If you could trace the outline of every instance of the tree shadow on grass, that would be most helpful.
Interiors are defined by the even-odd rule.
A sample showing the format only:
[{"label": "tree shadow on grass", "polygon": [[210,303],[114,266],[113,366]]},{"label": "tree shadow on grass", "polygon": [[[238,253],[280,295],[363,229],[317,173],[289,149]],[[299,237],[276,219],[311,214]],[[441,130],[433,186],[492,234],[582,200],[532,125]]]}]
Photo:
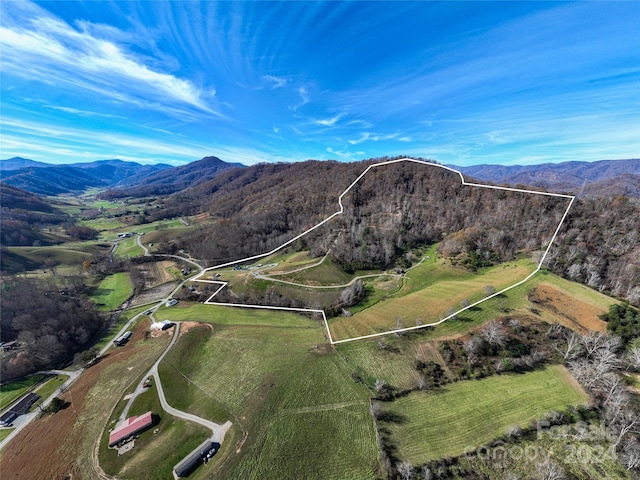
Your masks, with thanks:
[{"label": "tree shadow on grass", "polygon": [[407,423],[408,419],[406,416],[396,412],[388,411],[382,411],[377,414],[377,419],[382,422],[389,423],[398,424],[398,425]]}]

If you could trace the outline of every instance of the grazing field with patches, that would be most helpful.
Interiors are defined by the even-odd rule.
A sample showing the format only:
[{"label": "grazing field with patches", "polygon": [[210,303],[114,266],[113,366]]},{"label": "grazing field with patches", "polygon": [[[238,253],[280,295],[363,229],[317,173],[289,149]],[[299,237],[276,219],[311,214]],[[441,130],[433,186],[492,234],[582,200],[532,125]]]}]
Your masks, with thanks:
[{"label": "grazing field with patches", "polygon": [[[329,324],[334,340],[347,339],[422,324],[434,323],[463,307],[465,300],[472,303],[488,296],[485,289],[489,284],[494,290],[500,290],[514,284],[523,279],[536,269],[532,261],[525,259],[488,268],[478,273],[473,273],[461,268],[452,266],[445,260],[419,266],[408,273],[403,287],[395,294],[381,300],[377,303],[348,317],[332,319]],[[466,316],[468,312],[464,312],[461,316]]]},{"label": "grazing field with patches", "polygon": [[462,381],[446,385],[441,391],[429,392],[415,392],[389,403],[379,403],[384,412],[389,413],[394,420],[385,424],[389,429],[397,445],[400,457],[416,465],[438,458],[461,455],[467,449],[473,449],[505,434],[511,425],[527,426],[529,419],[540,418],[550,410],[563,410],[570,406],[584,404],[588,401],[588,397],[563,366],[555,365],[542,370],[518,375],[499,375],[480,380]]},{"label": "grazing field with patches", "polygon": [[[161,377],[180,388],[170,393],[169,402],[180,402],[180,407],[218,421],[229,417],[234,424],[230,433],[233,442],[245,437],[237,454],[230,444],[215,461],[221,463],[219,473],[222,478],[373,478],[378,456],[374,428],[369,412],[369,390],[351,379],[349,365],[327,345],[322,323],[287,312],[204,306],[209,312],[206,319],[211,325],[210,334],[205,334],[201,327],[191,329],[181,337],[176,347],[161,363]],[[197,317],[198,305],[183,308],[179,316]],[[171,314],[170,309],[162,309],[156,318]],[[215,406],[200,405],[206,399]],[[331,435],[331,442],[324,441],[327,435]]]},{"label": "grazing field with patches", "polygon": [[132,236],[134,237],[127,238],[118,242],[118,245],[115,251],[115,257],[119,259],[135,257],[144,255],[143,249],[138,245],[136,236]]},{"label": "grazing field with patches", "polygon": [[114,310],[120,306],[131,295],[132,287],[129,274],[125,272],[108,275],[98,286],[92,295],[92,297],[99,310]]},{"label": "grazing field with patches", "polygon": [[156,287],[175,280],[175,276],[169,270],[175,268],[175,261],[166,260],[161,261],[144,263],[134,267],[140,271],[145,280],[145,288],[147,289]]},{"label": "grazing field with patches", "polygon": [[607,312],[610,304],[615,303],[612,298],[583,286],[565,285],[565,291],[546,281],[531,290],[529,297],[536,307],[562,324],[581,333],[592,331],[606,332],[607,324],[598,317]]},{"label": "grazing field with patches", "polygon": [[384,380],[387,384],[400,389],[414,388],[418,382],[419,376],[413,365],[413,356],[414,346],[409,342],[396,342],[392,344],[385,340],[352,342],[336,346],[337,351],[344,357],[346,361],[365,383],[372,388],[377,379]]}]

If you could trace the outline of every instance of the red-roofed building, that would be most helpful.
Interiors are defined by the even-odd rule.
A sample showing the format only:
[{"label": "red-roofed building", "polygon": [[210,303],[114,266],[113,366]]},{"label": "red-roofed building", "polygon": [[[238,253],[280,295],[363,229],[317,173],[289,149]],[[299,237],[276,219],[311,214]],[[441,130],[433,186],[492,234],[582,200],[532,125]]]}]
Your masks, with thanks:
[{"label": "red-roofed building", "polygon": [[120,425],[113,430],[111,432],[109,436],[109,448],[145,430],[153,425],[153,415],[151,411],[137,417],[131,417],[127,419]]}]

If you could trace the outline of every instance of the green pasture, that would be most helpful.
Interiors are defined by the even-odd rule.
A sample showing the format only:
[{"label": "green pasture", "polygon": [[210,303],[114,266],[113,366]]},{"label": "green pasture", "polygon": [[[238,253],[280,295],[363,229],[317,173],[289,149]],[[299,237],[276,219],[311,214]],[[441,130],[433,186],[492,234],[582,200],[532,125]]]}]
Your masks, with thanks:
[{"label": "green pasture", "polygon": [[[52,377],[34,391],[41,397],[36,404],[36,406],[40,404],[50,396],[56,392],[61,385],[69,379],[68,375],[60,374]],[[35,406],[31,408],[32,412]]]},{"label": "green pasture", "polygon": [[91,297],[97,305],[99,310],[115,310],[131,295],[132,287],[128,273],[122,272],[107,276],[98,286],[93,293]]},{"label": "green pasture", "polygon": [[[203,312],[198,307],[209,309],[206,320],[211,326],[202,326],[185,333],[169,355],[163,360],[160,370],[164,386],[165,378],[172,387],[167,389],[168,401],[190,412],[197,412],[216,421],[232,419],[234,438],[241,438],[240,431],[249,434],[239,455],[230,450],[228,459],[221,465],[220,475],[225,478],[374,478],[373,470],[378,458],[374,428],[369,414],[368,389],[352,381],[350,367],[325,342],[322,323],[285,312],[199,305],[184,307],[178,316],[178,310],[162,309],[157,318],[203,319]],[[202,405],[207,400],[211,405]],[[325,441],[328,435],[332,442]]]},{"label": "green pasture", "polygon": [[398,448],[399,457],[416,465],[438,458],[461,455],[465,450],[472,450],[506,433],[509,427],[514,425],[527,426],[530,420],[540,418],[552,410],[563,410],[570,406],[584,404],[588,401],[588,397],[563,366],[555,365],[545,369],[524,374],[494,376],[481,380],[462,381],[447,385],[440,391],[426,393],[417,391],[388,403],[378,403],[394,419],[383,424],[389,429]]},{"label": "green pasture", "polygon": [[11,434],[14,430],[14,428],[1,428],[0,431],[0,442],[2,441]]},{"label": "green pasture", "polygon": [[127,258],[141,256],[144,254],[144,250],[138,245],[137,240],[137,236],[135,235],[125,239],[120,240],[117,247],[115,251],[115,257],[120,258]]},{"label": "green pasture", "polygon": [[98,218],[87,220],[82,220],[77,223],[94,229],[100,232],[108,232],[115,229],[120,229],[126,227],[125,223],[116,218],[112,218],[98,217]]}]

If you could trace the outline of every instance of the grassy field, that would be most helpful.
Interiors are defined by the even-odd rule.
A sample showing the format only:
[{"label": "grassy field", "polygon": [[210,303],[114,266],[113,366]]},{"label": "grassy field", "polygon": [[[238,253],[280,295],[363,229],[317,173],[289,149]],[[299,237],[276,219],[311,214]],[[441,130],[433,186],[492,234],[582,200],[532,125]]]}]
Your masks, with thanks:
[{"label": "grassy field", "polygon": [[23,379],[0,385],[0,410],[4,409],[23,395],[31,388],[43,379],[46,375],[33,375]]},{"label": "grassy field", "polygon": [[423,264],[407,273],[408,278],[398,292],[356,313],[351,317],[341,317],[330,320],[330,327],[334,340],[346,339],[416,325],[418,321],[425,324],[435,322],[442,318],[446,317],[450,308],[458,310],[462,307],[462,302],[466,300],[472,303],[487,296],[484,289],[488,285],[500,290],[521,280],[534,271],[535,266],[530,260],[524,259],[489,268],[477,273],[449,265],[446,260]]},{"label": "grassy field", "polygon": [[107,276],[99,285],[92,295],[92,298],[100,310],[114,310],[120,306],[131,294],[132,287],[128,273],[122,272]]},{"label": "grassy field", "polygon": [[31,412],[32,411],[45,400],[55,392],[56,392],[61,385],[67,380],[68,380],[70,376],[61,374],[51,378],[34,391],[41,397],[31,408]]},{"label": "grassy field", "polygon": [[[180,314],[181,319],[206,319],[211,326],[195,328],[183,335],[174,350],[166,357],[161,366],[161,377],[179,389],[171,392],[170,402],[218,421],[230,418],[234,425],[231,432],[233,439],[240,439],[244,431],[248,436],[239,454],[230,448],[228,459],[220,468],[220,478],[334,478],[373,478],[377,457],[375,434],[369,412],[369,390],[350,379],[350,367],[325,342],[322,325],[315,321],[285,312],[194,305],[179,309],[162,309],[157,318]],[[224,453],[216,461],[224,460]],[[206,401],[214,405],[201,405]],[[201,307],[208,310],[205,316]]]},{"label": "grassy field", "polygon": [[519,375],[500,375],[477,381],[463,381],[448,385],[440,392],[431,393],[415,392],[389,403],[380,403],[384,411],[396,416],[395,422],[386,424],[398,446],[399,457],[416,465],[438,458],[461,455],[466,449],[473,449],[504,434],[511,425],[527,426],[529,420],[542,417],[547,411],[562,410],[569,406],[587,403],[588,397],[563,366],[554,365],[542,370]]},{"label": "grassy field", "polygon": [[14,429],[12,428],[3,428],[1,429],[0,430],[0,442],[2,441],[12,433]]},{"label": "grassy field", "polygon": [[54,262],[59,265],[81,264],[85,260],[90,260],[92,256],[92,252],[81,249],[70,248],[69,246],[47,246],[45,247],[7,247],[10,252],[28,259],[35,263],[43,266],[48,262]]},{"label": "grassy field", "polygon": [[120,241],[119,242],[114,255],[118,258],[127,258],[140,256],[144,254],[143,249],[138,245],[136,240],[137,236],[132,236],[134,237],[127,238]]},{"label": "grassy field", "polygon": [[124,228],[126,225],[125,223],[115,218],[97,218],[89,220],[84,220],[77,222],[80,224],[94,229],[100,232],[107,232],[111,230]]}]

